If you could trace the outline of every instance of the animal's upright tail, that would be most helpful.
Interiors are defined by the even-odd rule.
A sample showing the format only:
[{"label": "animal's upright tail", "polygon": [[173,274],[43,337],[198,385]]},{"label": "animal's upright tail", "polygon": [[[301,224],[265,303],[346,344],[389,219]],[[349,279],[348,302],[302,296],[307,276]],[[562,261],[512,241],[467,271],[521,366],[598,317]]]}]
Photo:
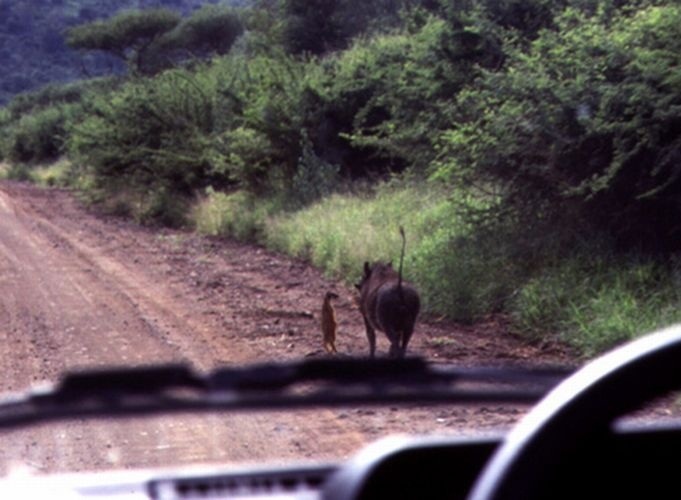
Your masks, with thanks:
[{"label": "animal's upright tail", "polygon": [[402,283],[402,278],[403,262],[405,251],[406,243],[406,239],[404,230],[402,226],[399,227],[400,234],[402,238],[402,246],[399,266],[398,273],[398,288],[400,298],[403,304],[404,302]]}]

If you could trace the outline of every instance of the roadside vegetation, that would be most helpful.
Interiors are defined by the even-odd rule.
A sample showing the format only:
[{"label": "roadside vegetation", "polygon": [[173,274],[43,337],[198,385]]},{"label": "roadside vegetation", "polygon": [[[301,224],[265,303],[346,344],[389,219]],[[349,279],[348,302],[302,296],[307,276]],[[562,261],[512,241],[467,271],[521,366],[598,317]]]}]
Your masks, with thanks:
[{"label": "roadside vegetation", "polygon": [[452,2],[445,1],[259,0],[243,10],[210,5],[187,16],[161,9],[128,12],[71,28],[66,43],[87,50],[108,51],[127,65],[127,75],[102,77],[16,96],[0,113],[0,151],[8,177],[76,188],[87,201],[144,223],[194,227],[202,232],[254,241],[312,262],[334,276],[353,284],[366,260],[399,259],[399,225],[407,231],[406,277],[419,285],[428,313],[470,323],[495,313],[509,317],[516,332],[532,342],[562,341],[588,357],[634,336],[681,319],[681,174],[681,6],[670,0],[527,0]]}]

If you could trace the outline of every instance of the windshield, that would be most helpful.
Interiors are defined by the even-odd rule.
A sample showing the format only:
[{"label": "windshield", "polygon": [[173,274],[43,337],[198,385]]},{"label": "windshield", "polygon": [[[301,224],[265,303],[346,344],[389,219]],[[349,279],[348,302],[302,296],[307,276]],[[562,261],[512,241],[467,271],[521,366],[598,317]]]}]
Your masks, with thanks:
[{"label": "windshield", "polygon": [[[83,370],[184,364],[200,375],[225,367],[324,359],[379,359],[418,356],[436,367],[572,368],[637,335],[678,320],[678,192],[681,8],[672,1],[404,1],[400,0],[309,2],[291,0],[140,2],[34,2],[27,0],[0,4],[3,74],[0,78],[0,350],[0,392],[17,395]],[[415,403],[347,406],[72,419],[4,430],[0,471],[28,468],[40,473],[192,465],[344,459],[382,436],[398,434],[478,435],[505,431],[523,416],[531,403],[481,401],[432,405]],[[643,417],[674,414],[677,407],[669,401]]]},{"label": "windshield", "polygon": [[[338,356],[365,357],[367,347],[361,315],[354,304],[354,293],[328,280],[310,266],[252,246],[212,240],[183,232],[161,231],[86,213],[68,192],[5,183],[0,198],[2,202],[2,251],[13,278],[2,281],[14,303],[3,311],[9,321],[4,356],[4,391],[22,391],[41,382],[58,381],[65,372],[105,367],[187,362],[201,372],[226,366],[322,357],[319,292],[333,287],[340,295],[335,309],[339,321]],[[10,432],[2,453],[5,464],[22,463],[45,471],[197,463],[216,463],[292,459],[335,459],[348,456],[376,438],[396,433],[409,434],[476,432],[506,427],[516,421],[526,405],[508,407],[484,405],[422,408],[418,405],[314,410],[249,414],[187,415],[96,421],[78,420]],[[461,365],[490,364],[481,352],[491,348],[476,328],[461,328],[456,340],[448,343],[450,323],[419,323],[419,337],[414,338],[414,352],[438,362],[450,362],[455,355]],[[499,357],[492,361],[525,362],[539,351],[508,337],[497,347]],[[559,351],[541,355],[544,363],[562,361]],[[501,327],[496,324],[487,324],[489,332]]]}]

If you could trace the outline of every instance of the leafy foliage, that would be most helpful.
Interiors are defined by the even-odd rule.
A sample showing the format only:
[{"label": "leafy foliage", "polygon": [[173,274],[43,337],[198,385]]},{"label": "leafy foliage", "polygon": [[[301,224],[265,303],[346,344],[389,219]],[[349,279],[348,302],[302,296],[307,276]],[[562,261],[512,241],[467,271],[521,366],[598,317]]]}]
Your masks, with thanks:
[{"label": "leafy foliage", "polygon": [[304,206],[334,192],[338,183],[338,174],[339,170],[338,166],[330,164],[321,159],[315,152],[307,134],[304,134],[302,138],[302,151],[297,164],[296,172],[292,180],[291,192],[291,196],[299,205]]},{"label": "leafy foliage", "polygon": [[22,116],[16,125],[11,131],[10,137],[7,141],[5,155],[10,162],[17,163],[30,163],[54,161],[60,156],[62,144],[65,136],[64,129],[68,107],[51,107],[44,110]]},{"label": "leafy foliage", "polygon": [[173,30],[167,33],[159,43],[161,50],[174,50],[193,57],[204,57],[208,55],[222,55],[228,53],[235,42],[244,31],[244,27],[239,14],[234,9],[222,6],[207,5],[196,11],[190,16],[186,18]]},{"label": "leafy foliage", "polygon": [[155,9],[144,11],[124,11],[107,20],[95,21],[71,28],[67,31],[66,42],[69,47],[77,49],[94,50],[108,52],[125,61],[133,73],[149,73],[155,65],[149,61],[150,49],[155,41],[178,25],[181,19],[180,15],[168,9]]},{"label": "leafy foliage", "polygon": [[[132,81],[110,95],[96,96],[87,104],[90,108],[86,119],[70,125],[68,147],[71,157],[91,170],[97,180],[97,187],[104,190],[131,189],[144,198],[155,199],[153,205],[163,207],[176,196],[189,196],[193,191],[206,185],[210,180],[215,151],[210,145],[210,138],[215,126],[215,117],[210,80],[197,78],[182,69],[165,73],[154,80]],[[155,209],[149,211],[150,218],[156,218]]]},{"label": "leafy foliage", "polygon": [[570,8],[555,20],[559,29],[543,31],[528,50],[510,47],[507,71],[486,73],[478,86],[459,94],[459,124],[443,135],[441,162],[437,165],[436,174],[465,185],[494,186],[501,200],[499,207],[517,214],[524,224],[533,224],[532,219],[560,220],[613,236],[623,248],[672,249],[680,248],[678,198],[680,193],[678,151],[681,146],[679,94],[679,6],[648,7],[633,14],[621,13],[615,16],[590,16]]},{"label": "leafy foliage", "polygon": [[84,111],[81,105],[86,96],[94,92],[107,92],[119,85],[116,79],[102,78],[60,86],[51,85],[35,92],[22,94],[13,99],[0,116],[0,130],[2,134],[0,141],[0,156],[15,164],[42,164],[58,160],[65,150],[68,123],[79,120]]},{"label": "leafy foliage", "polygon": [[223,98],[221,102],[223,116],[227,117],[221,125],[225,132],[219,136],[219,145],[224,161],[219,168],[222,173],[239,181],[245,187],[255,193],[290,192],[293,179],[296,175],[306,139],[306,131],[315,128],[317,111],[314,106],[320,82],[318,71],[312,64],[280,54],[276,57],[264,55],[248,58],[235,57],[224,61],[216,66],[214,70],[216,79],[221,82],[218,92]]},{"label": "leafy foliage", "polygon": [[291,54],[307,54],[320,55],[346,48],[352,38],[380,24],[383,29],[396,23],[400,9],[408,3],[403,0],[376,0],[369,2],[358,0],[281,0],[278,7],[283,20],[280,28],[283,47]]},{"label": "leafy foliage", "polygon": [[216,236],[227,236],[243,241],[263,241],[267,232],[267,222],[270,214],[278,210],[275,204],[266,200],[259,199],[244,191],[236,191],[229,193],[224,193],[208,188],[194,207],[191,215],[192,221],[197,230],[204,234],[208,234]]},{"label": "leafy foliage", "polygon": [[387,169],[396,170],[412,167],[424,170],[433,158],[433,139],[450,124],[449,111],[452,96],[476,76],[475,60],[464,57],[452,60],[443,48],[451,41],[451,29],[444,20],[430,17],[414,32],[404,31],[392,34],[378,36],[368,41],[360,41],[341,55],[335,63],[329,94],[327,98],[330,113],[336,118],[336,125],[357,154],[363,151],[366,165],[373,156],[373,165],[380,165],[376,157],[380,158]]}]

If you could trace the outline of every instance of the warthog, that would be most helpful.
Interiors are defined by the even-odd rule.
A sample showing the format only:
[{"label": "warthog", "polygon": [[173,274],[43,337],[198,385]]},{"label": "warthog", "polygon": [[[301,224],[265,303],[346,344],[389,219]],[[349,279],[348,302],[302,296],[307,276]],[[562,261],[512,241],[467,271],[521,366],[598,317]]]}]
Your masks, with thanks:
[{"label": "warthog", "polygon": [[402,280],[402,264],[404,255],[405,239],[403,230],[400,228],[403,241],[399,272],[394,271],[391,263],[385,263],[377,262],[372,265],[365,261],[363,278],[356,286],[360,292],[359,305],[364,319],[371,357],[375,356],[376,339],[375,330],[384,331],[390,342],[389,356],[403,358],[413,332],[416,319],[420,309],[420,300],[419,295],[415,288]]}]

